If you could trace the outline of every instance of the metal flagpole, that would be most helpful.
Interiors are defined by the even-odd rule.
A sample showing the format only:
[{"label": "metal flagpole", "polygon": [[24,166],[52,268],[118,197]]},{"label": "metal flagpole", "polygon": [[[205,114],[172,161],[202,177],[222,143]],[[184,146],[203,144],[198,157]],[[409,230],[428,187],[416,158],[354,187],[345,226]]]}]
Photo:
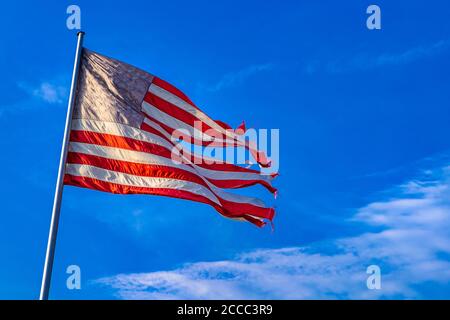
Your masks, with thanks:
[{"label": "metal flagpole", "polygon": [[48,298],[51,280],[54,257],[57,234],[59,221],[61,204],[63,189],[63,183],[65,167],[71,124],[73,110],[77,86],[82,47],[84,32],[77,32],[77,44],[69,98],[64,134],[61,153],[57,180],[53,206],[51,221],[48,240],[45,262],[40,293],[40,300],[47,300]]}]

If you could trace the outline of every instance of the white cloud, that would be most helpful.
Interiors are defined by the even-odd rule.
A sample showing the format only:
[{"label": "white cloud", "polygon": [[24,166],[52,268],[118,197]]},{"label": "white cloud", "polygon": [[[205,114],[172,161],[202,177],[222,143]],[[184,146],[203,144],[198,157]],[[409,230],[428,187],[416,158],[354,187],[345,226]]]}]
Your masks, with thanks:
[{"label": "white cloud", "polygon": [[49,103],[60,103],[64,102],[65,97],[66,99],[67,92],[66,88],[62,86],[56,86],[51,84],[47,82],[43,82],[39,87],[33,90],[33,95],[36,96]]},{"label": "white cloud", "polygon": [[25,83],[19,83],[19,86],[32,96],[51,104],[59,104],[64,102],[67,98],[67,90],[65,86],[57,85],[45,81],[41,83],[36,87],[31,86]]},{"label": "white cloud", "polygon": [[[378,230],[307,247],[297,247],[261,250],[245,253],[231,260],[191,263],[175,270],[132,274],[122,274],[97,280],[95,282],[111,287],[120,298],[130,299],[290,299],[343,298],[414,298],[427,297],[427,291],[420,284],[450,285],[450,205],[450,166],[434,171],[421,180],[413,180],[392,190],[388,199],[371,203],[357,211],[353,219],[353,223],[364,223],[369,229],[377,228]],[[382,273],[382,290],[369,290],[366,286],[366,267],[372,264],[380,265]]]},{"label": "white cloud", "polygon": [[229,73],[225,75],[216,83],[205,88],[209,91],[215,92],[225,88],[236,86],[241,84],[248,78],[253,75],[258,73],[272,70],[274,67],[274,65],[270,63],[254,65],[245,68],[236,72]]}]

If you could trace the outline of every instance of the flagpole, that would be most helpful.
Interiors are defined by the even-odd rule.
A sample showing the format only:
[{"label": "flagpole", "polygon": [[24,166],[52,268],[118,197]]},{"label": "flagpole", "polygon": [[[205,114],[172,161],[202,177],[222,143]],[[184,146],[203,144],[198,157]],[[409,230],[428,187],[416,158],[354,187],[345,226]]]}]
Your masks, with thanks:
[{"label": "flagpole", "polygon": [[46,256],[45,261],[39,300],[48,300],[55,250],[56,241],[60,214],[61,203],[63,191],[63,183],[67,154],[73,109],[75,101],[80,63],[81,59],[82,48],[84,32],[81,31],[77,33],[77,44],[70,91],[66,117],[65,127],[58,173],[51,220],[47,246]]}]

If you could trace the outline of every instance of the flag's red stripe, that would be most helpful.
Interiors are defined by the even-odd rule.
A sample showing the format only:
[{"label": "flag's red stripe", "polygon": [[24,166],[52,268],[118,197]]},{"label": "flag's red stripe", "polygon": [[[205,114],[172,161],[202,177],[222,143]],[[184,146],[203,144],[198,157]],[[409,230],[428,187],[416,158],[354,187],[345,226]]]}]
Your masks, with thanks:
[{"label": "flag's red stripe", "polygon": [[174,86],[167,82],[155,76],[153,79],[152,83],[153,83],[171,93],[183,100],[187,103],[198,109],[198,107],[180,90]]},{"label": "flag's red stripe", "polygon": [[[73,152],[68,153],[67,163],[71,163],[91,165],[101,168],[109,170],[141,176],[169,178],[194,182],[202,185],[209,189],[209,188],[205,181],[196,174],[182,169],[158,165],[140,164],[126,161],[104,158],[99,156]],[[208,181],[217,187],[222,188],[227,188],[231,189],[236,188],[241,188],[258,184],[260,184],[267,188],[270,192],[274,193],[278,190],[263,180],[241,180],[237,179],[229,180],[216,180],[205,177]]]},{"label": "flag's red stripe", "polygon": [[154,107],[174,118],[175,118],[193,127],[195,126],[195,122],[200,122],[202,125],[200,129],[204,132],[208,129],[211,134],[214,133],[215,136],[224,138],[223,134],[213,129],[207,124],[202,121],[192,114],[159,97],[151,92],[147,92],[144,98],[144,102],[145,101]]},{"label": "flag's red stripe", "polygon": [[177,168],[158,165],[143,164],[126,161],[105,158],[99,156],[73,152],[68,152],[67,163],[81,164],[90,165],[108,170],[140,176],[166,178],[189,181],[202,185],[209,189],[209,188],[205,181],[197,175],[191,172]]},{"label": "flag's red stripe", "polygon": [[[245,145],[237,142],[239,141],[233,141],[234,139],[227,136],[223,133],[218,131],[210,126],[206,123],[201,120],[194,115],[183,109],[175,105],[170,102],[163,99],[151,92],[147,92],[144,99],[147,103],[174,118],[194,128],[196,122],[201,123],[201,127],[195,127],[201,131],[201,132],[208,133],[208,135],[213,136],[221,140],[228,140],[230,143],[230,145],[243,146]],[[225,123],[221,121],[213,121],[225,130],[229,130],[234,131],[230,126]],[[170,128],[170,132],[175,129],[167,126],[158,121],[158,123],[166,128]],[[199,140],[194,143],[201,144],[203,141]],[[154,119],[151,115],[147,115],[153,119]],[[222,142],[221,145],[223,146],[225,142]],[[210,141],[206,143],[209,145]]]},{"label": "flag's red stripe", "polygon": [[[158,136],[164,139],[172,144],[174,144],[171,140],[170,138],[169,138],[161,132],[153,127],[144,122],[142,122],[141,127],[141,129],[148,132]],[[148,118],[148,116],[144,115],[144,116]],[[155,122],[157,122],[156,120]],[[153,122],[153,119],[152,120]]]},{"label": "flag's red stripe", "polygon": [[270,185],[267,181],[261,180],[240,180],[236,179],[218,180],[208,178],[208,181],[220,188],[225,188],[229,189],[240,188],[251,186],[258,184],[260,184],[266,188],[272,193],[276,193],[277,189]]},{"label": "flag's red stripe", "polygon": [[[176,132],[180,132],[176,136],[178,138],[182,138],[184,142],[202,146],[221,147],[245,146],[241,144],[235,143],[237,141],[229,140],[224,141],[225,136],[215,130],[218,140],[210,141],[199,139],[197,137],[188,135],[187,136],[177,129],[171,127],[167,125],[161,121],[144,112],[144,116],[157,124],[171,136],[175,136]],[[155,133],[159,131],[152,127],[153,131],[151,132],[162,136],[166,136],[162,133]],[[164,138],[168,141],[167,137]]]},{"label": "flag's red stripe", "polygon": [[[70,141],[77,142],[88,143],[98,145],[120,148],[129,150],[145,152],[162,156],[168,158],[172,158],[172,151],[162,146],[148,142],[115,135],[86,131],[79,131],[71,130]],[[192,161],[197,165],[206,169],[218,171],[241,172],[260,174],[255,170],[249,169],[228,163],[206,163],[196,156],[189,154],[188,159]],[[151,133],[155,133],[153,128],[144,123],[142,125],[142,129]],[[160,138],[164,135],[159,134]]]},{"label": "flag's red stripe", "polygon": [[[179,98],[192,106],[197,109],[200,110],[183,92],[174,86],[163,80],[155,76],[152,82],[152,83],[162,88],[171,93]],[[217,120],[215,120],[215,122],[225,129],[232,129],[232,127],[225,123],[221,121]]]},{"label": "flag's red stripe", "polygon": [[[251,216],[246,215],[246,216],[243,217],[245,220],[253,224],[254,224],[259,227],[263,227],[266,223]],[[272,221],[273,217],[272,219],[269,221]]]},{"label": "flag's red stripe", "polygon": [[[263,226],[265,224],[258,220],[248,216],[249,212],[243,214],[241,209],[240,212],[235,212],[227,210],[225,206],[220,206],[203,196],[191,193],[187,191],[181,190],[162,188],[153,188],[129,186],[107,182],[87,177],[74,176],[66,174],[64,178],[64,184],[87,188],[107,192],[119,194],[149,194],[165,196],[179,198],[203,203],[208,204],[215,208],[218,212],[227,217],[233,218],[237,218],[241,217],[259,226]],[[265,209],[264,215],[259,217],[272,220],[274,215],[273,208]],[[258,217],[260,215],[251,214]]]},{"label": "flag's red stripe", "polygon": [[[187,157],[190,159],[197,165],[206,169],[221,171],[240,172],[245,172],[259,174],[260,172],[256,170],[238,166],[231,163],[214,163],[210,164],[206,163],[199,158],[192,154],[191,157]],[[164,138],[168,141],[171,141],[166,138],[163,134],[151,126],[145,123],[142,123],[141,128],[143,130],[157,135]],[[152,121],[157,122],[155,119],[151,119]]]},{"label": "flag's red stripe", "polygon": [[[269,160],[263,151],[259,151],[255,145],[246,141],[242,142],[227,136],[214,129],[193,115],[171,103],[157,96],[150,92],[147,92],[144,99],[147,102],[153,107],[162,111],[172,117],[179,120],[192,127],[195,127],[195,121],[199,121],[202,125],[200,129],[201,132],[205,133],[208,131],[209,135],[218,138],[216,141],[208,141],[196,138],[197,137],[188,137],[183,135],[179,136],[186,142],[204,146],[219,147],[244,147],[250,151],[252,155],[259,164],[264,167],[270,167],[270,162]],[[171,135],[176,131],[176,128],[172,128],[161,121],[144,112],[145,116],[159,125],[168,133]]]},{"label": "flag's red stripe", "polygon": [[188,191],[165,188],[157,188],[141,187],[131,186],[113,183],[108,182],[92,178],[66,174],[64,178],[64,184],[82,187],[116,194],[148,194],[159,195],[178,198],[199,202],[208,204],[216,208],[220,208],[219,206],[207,198],[203,196],[192,193]]},{"label": "flag's red stripe", "polygon": [[148,142],[143,141],[115,135],[86,131],[71,131],[70,140],[74,142],[79,142],[112,147],[120,148],[129,150],[145,152],[165,157],[170,159],[172,155],[170,150],[162,146]]},{"label": "flag's red stripe", "polygon": [[250,204],[242,203],[238,203],[226,200],[222,198],[213,191],[204,180],[195,174],[181,169],[156,165],[140,164],[131,162],[115,160],[92,155],[83,154],[79,153],[69,152],[67,162],[70,163],[90,165],[112,171],[139,176],[154,177],[181,180],[193,182],[202,185],[210,190],[219,200],[225,209],[230,215],[237,214],[249,214],[262,217],[267,219],[267,209]]}]

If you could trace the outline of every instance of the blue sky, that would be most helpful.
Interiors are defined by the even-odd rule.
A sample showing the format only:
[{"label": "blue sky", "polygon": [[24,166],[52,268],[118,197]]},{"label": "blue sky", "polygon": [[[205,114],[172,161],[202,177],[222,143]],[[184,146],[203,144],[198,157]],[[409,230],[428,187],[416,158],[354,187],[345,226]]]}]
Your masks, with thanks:
[{"label": "blue sky", "polygon": [[[382,30],[370,31],[365,27],[367,1],[285,1],[278,3],[255,1],[130,1],[123,3],[107,1],[79,1],[86,47],[140,67],[178,86],[212,117],[237,125],[243,120],[253,128],[280,128],[280,174],[275,183],[281,193],[275,202],[262,188],[254,187],[251,192],[276,205],[275,231],[224,219],[208,206],[181,200],[149,196],[119,196],[70,187],[65,188],[52,285],[51,298],[67,299],[168,298],[450,298],[450,196],[450,125],[450,25],[448,18],[450,3],[443,1],[376,1],[382,12]],[[3,40],[0,46],[1,86],[0,121],[3,176],[0,234],[0,298],[34,299],[38,298],[76,39],[74,33],[65,27],[67,1],[28,2],[3,4],[0,22]],[[365,288],[366,268],[373,263],[382,267],[382,289],[376,291]],[[74,264],[81,266],[82,290],[67,290],[65,267]]]}]

